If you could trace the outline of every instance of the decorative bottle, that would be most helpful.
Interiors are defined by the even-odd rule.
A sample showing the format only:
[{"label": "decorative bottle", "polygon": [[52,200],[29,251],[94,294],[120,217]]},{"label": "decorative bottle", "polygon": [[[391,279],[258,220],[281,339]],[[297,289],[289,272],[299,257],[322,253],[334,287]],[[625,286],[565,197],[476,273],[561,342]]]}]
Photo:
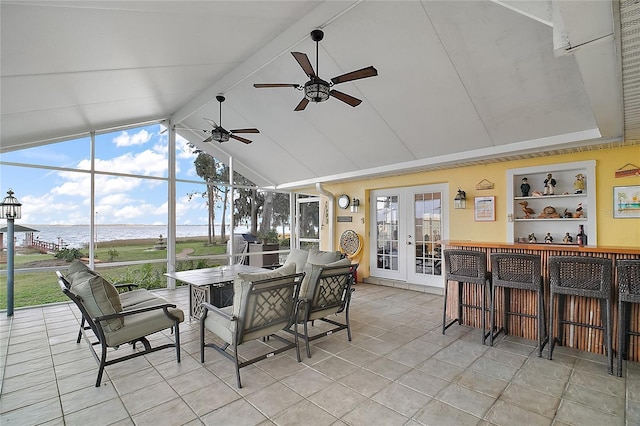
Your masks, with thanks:
[{"label": "decorative bottle", "polygon": [[579,246],[584,246],[588,244],[587,241],[587,236],[584,232],[584,227],[583,225],[579,225],[579,231],[576,237],[576,241]]}]

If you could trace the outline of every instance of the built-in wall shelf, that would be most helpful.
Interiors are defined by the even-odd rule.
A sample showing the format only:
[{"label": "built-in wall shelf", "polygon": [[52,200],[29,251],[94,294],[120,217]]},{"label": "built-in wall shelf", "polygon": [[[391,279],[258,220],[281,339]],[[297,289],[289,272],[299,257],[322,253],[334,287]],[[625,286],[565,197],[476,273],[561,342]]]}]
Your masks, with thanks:
[{"label": "built-in wall shelf", "polygon": [[[541,244],[548,232],[556,243],[562,240],[568,232],[575,244],[580,225],[584,226],[584,231],[588,238],[588,245],[597,245],[595,181],[595,160],[545,165],[507,170],[507,242],[527,241],[532,233]],[[549,172],[556,181],[553,195],[544,195],[544,182]],[[555,218],[537,217],[550,207],[561,217]],[[523,196],[521,188],[524,177],[530,187],[529,196]],[[582,188],[575,186],[578,173],[584,176]],[[531,217],[527,218],[524,208],[532,209]],[[573,217],[566,217],[569,213]]]}]

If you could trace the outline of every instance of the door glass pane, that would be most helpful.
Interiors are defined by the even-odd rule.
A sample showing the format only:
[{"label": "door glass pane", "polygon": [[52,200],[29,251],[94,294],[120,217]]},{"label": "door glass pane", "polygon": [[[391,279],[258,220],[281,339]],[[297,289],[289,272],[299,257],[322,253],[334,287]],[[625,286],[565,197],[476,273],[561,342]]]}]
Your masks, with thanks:
[{"label": "door glass pane", "polygon": [[399,226],[398,219],[399,199],[397,195],[391,196],[380,196],[376,198],[377,248],[377,267],[380,269],[392,270],[397,271],[399,266],[398,263],[398,236]]},{"label": "door glass pane", "polygon": [[414,222],[415,244],[415,272],[420,274],[441,275],[441,244],[442,226],[441,217],[442,199],[440,191],[432,193],[425,193],[415,194],[414,199]]}]

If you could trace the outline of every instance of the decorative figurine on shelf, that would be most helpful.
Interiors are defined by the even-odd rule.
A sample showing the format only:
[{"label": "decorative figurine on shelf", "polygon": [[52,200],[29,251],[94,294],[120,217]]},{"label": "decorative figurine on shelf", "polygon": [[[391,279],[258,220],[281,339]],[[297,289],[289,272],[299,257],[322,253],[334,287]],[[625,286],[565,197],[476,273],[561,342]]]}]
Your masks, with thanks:
[{"label": "decorative figurine on shelf", "polygon": [[568,244],[573,242],[573,239],[571,235],[570,235],[568,231],[563,238],[563,243]]},{"label": "decorative figurine on shelf", "polygon": [[535,233],[530,233],[528,239],[529,237],[529,243],[533,243],[531,244],[537,243],[537,240],[534,234]]},{"label": "decorative figurine on shelf", "polygon": [[573,214],[573,218],[580,218],[584,216],[583,208],[582,203],[579,203],[575,213]]},{"label": "decorative figurine on shelf", "polygon": [[529,219],[534,212],[534,211],[532,208],[528,207],[528,203],[527,201],[523,201],[519,203],[522,207],[522,209],[525,214],[525,219]]},{"label": "decorative figurine on shelf", "polygon": [[546,206],[543,210],[543,212],[537,217],[540,219],[556,218],[560,218],[561,216],[557,213],[555,208],[551,206]]},{"label": "decorative figurine on shelf", "polygon": [[564,218],[572,218],[573,216],[573,214],[567,209],[565,209],[564,212]]},{"label": "decorative figurine on shelf", "polygon": [[582,194],[585,188],[585,186],[584,175],[580,173],[580,174],[575,175],[576,179],[574,182],[574,186],[575,194]]},{"label": "decorative figurine on shelf", "polygon": [[553,238],[550,233],[547,233],[545,237],[544,242],[548,244],[553,243]]},{"label": "decorative figurine on shelf", "polygon": [[544,181],[544,187],[545,185],[544,191],[544,195],[554,195],[554,192],[556,184],[556,180],[553,178],[551,173],[549,173]]},{"label": "decorative figurine on shelf", "polygon": [[520,187],[522,193],[522,197],[526,197],[529,196],[530,186],[528,183],[528,179],[525,177],[523,178],[522,179],[522,183]]}]

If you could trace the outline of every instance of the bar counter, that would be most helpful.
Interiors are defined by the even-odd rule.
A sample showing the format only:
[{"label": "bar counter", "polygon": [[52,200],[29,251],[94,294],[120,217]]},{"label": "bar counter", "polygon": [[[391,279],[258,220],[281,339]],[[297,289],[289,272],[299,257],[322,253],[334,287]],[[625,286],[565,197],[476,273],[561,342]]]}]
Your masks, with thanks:
[{"label": "bar counter", "polygon": [[[541,255],[542,274],[544,286],[545,311],[548,325],[549,285],[548,262],[549,256],[591,256],[603,258],[609,258],[613,260],[614,274],[612,286],[613,338],[614,355],[617,355],[618,290],[615,264],[618,259],[640,259],[640,248],[609,246],[582,246],[567,244],[480,242],[457,240],[443,241],[444,249],[459,249],[481,251],[487,253],[488,271],[491,267],[490,254],[498,252],[535,254]],[[562,345],[600,354],[604,354],[602,331],[581,327],[566,325]],[[598,301],[582,297],[567,297],[566,312],[572,312],[576,321],[592,324],[600,324],[600,306]],[[509,316],[509,334],[532,340],[536,340],[536,319]],[[533,314],[536,308],[536,296],[531,292],[513,289],[511,293],[511,311]],[[628,350],[629,360],[640,361],[640,337],[631,335]],[[480,313],[467,307],[464,311],[464,318],[467,325],[480,327]],[[632,303],[630,330],[640,330],[640,306]],[[448,283],[450,287],[447,303],[447,312],[456,312],[457,291],[455,286]],[[502,292],[498,291],[496,297],[496,326],[501,327]],[[477,304],[477,295],[465,290],[465,303]],[[489,317],[487,313],[486,320],[488,325]]]}]

